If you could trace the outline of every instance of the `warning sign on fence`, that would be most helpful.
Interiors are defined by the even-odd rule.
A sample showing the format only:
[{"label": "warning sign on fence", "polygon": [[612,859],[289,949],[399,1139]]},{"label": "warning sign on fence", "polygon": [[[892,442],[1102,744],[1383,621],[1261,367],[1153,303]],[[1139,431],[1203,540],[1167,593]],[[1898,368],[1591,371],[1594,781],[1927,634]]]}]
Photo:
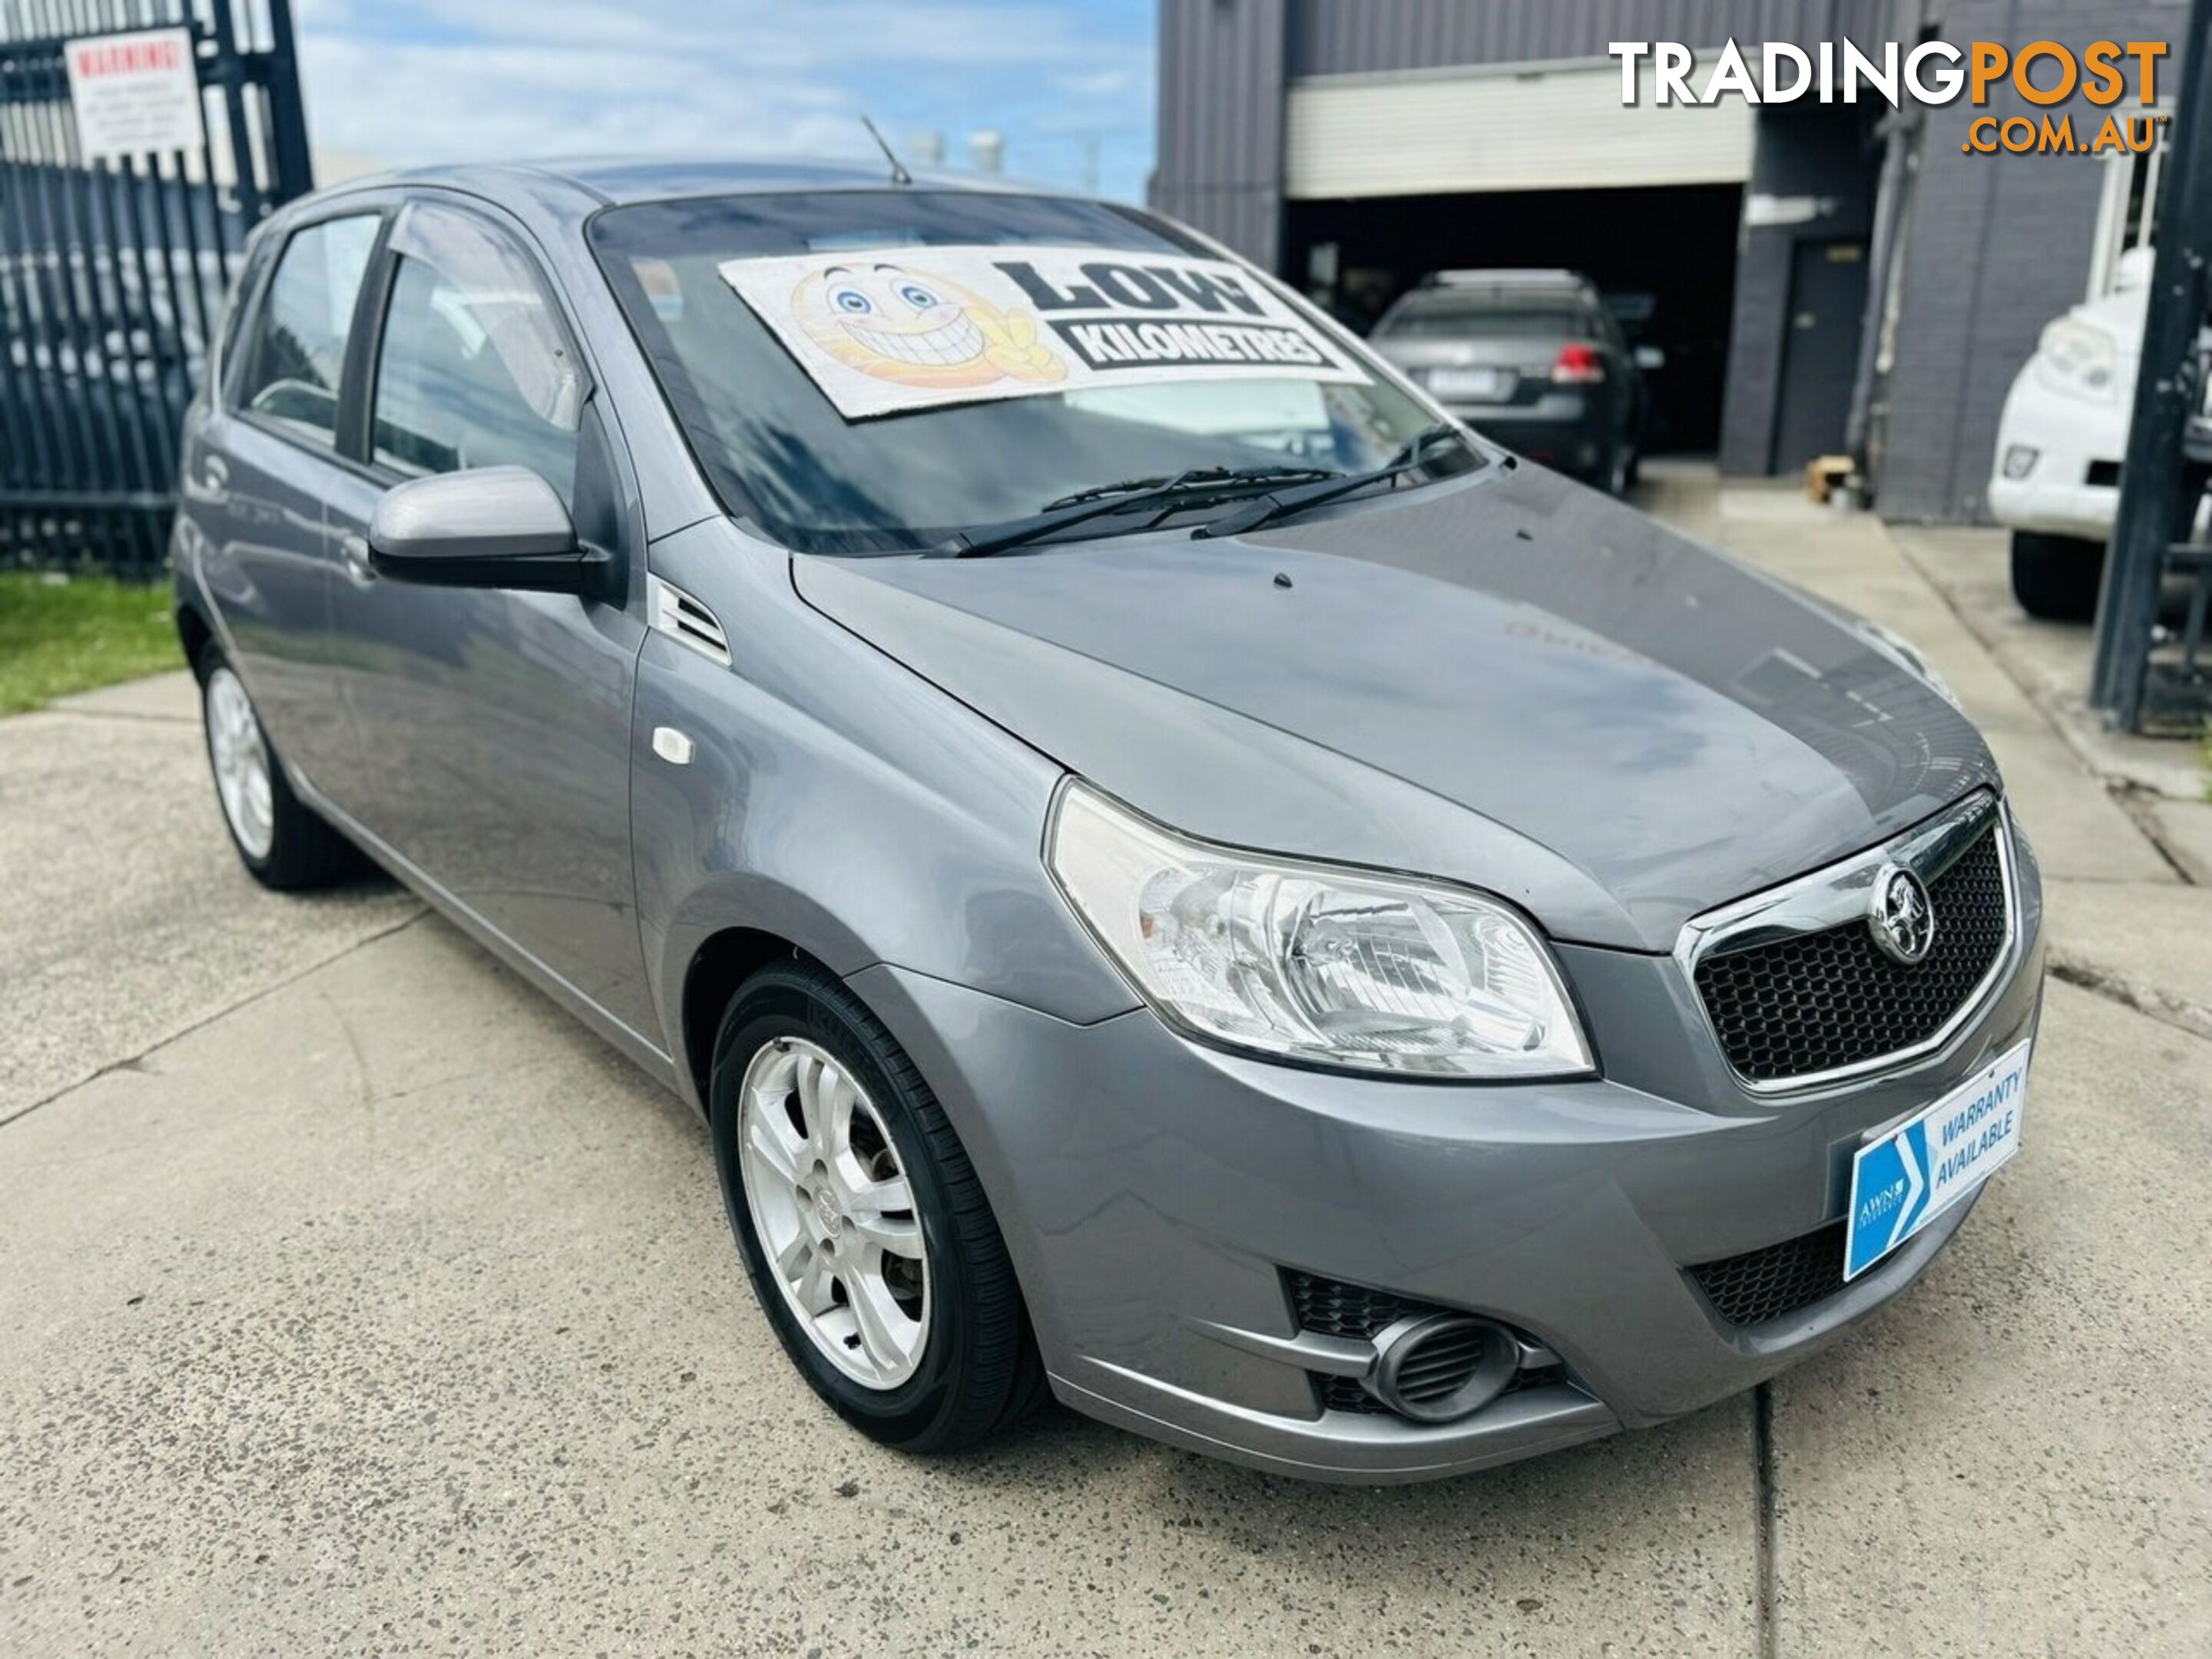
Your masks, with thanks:
[{"label": "warning sign on fence", "polygon": [[88,162],[162,152],[199,149],[203,143],[200,92],[191,33],[184,27],[86,37],[64,43],[64,56],[82,159]]}]

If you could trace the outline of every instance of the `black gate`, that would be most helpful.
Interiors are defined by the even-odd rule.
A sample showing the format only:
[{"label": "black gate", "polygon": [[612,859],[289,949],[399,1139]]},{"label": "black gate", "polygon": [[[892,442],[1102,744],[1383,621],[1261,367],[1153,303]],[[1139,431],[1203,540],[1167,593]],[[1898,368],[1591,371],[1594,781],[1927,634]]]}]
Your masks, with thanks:
[{"label": "black gate", "polygon": [[[270,209],[312,187],[288,0],[0,0],[0,567],[33,564],[152,577],[166,558],[181,416],[201,378],[246,234]],[[185,28],[199,91],[200,139],[191,147],[87,161],[80,151],[65,46],[99,36]]]},{"label": "black gate", "polygon": [[2159,205],[2154,273],[2145,325],[2119,505],[2103,580],[2091,701],[2124,730],[2194,735],[2212,724],[2212,543],[2194,528],[2212,484],[2212,0],[2192,0],[2183,60],[2183,83]]}]

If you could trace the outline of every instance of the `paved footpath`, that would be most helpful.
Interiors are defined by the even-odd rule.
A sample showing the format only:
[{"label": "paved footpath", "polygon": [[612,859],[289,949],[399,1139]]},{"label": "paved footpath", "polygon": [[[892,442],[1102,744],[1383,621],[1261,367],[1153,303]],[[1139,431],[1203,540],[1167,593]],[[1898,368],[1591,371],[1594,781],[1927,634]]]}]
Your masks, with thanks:
[{"label": "paved footpath", "polygon": [[1923,647],[1989,737],[2044,873],[2052,972],[2018,1161],[1997,1176],[1960,1239],[1916,1289],[1838,1348],[1773,1382],[1767,1470],[1772,1650],[1782,1653],[2200,1654],[2212,1651],[2212,1253],[2203,1245],[2212,1145],[2212,887],[2193,884],[2170,826],[2193,822],[2203,781],[2187,744],[2148,747],[2194,799],[2147,798],[2137,786],[2106,787],[2084,755],[2112,752],[2063,728],[2060,669],[2087,675],[2086,632],[2027,622],[2005,591],[2003,540],[1992,532],[1891,532],[1869,517],[1837,517],[1771,487],[1723,489],[1662,472],[1653,504],[1664,514],[1678,489],[1731,550],[1890,627]]},{"label": "paved footpath", "polygon": [[[2212,1650],[2212,1354],[2203,1231],[2212,1041],[2114,988],[2211,985],[2203,896],[1891,537],[1778,495],[1662,470],[1651,504],[1921,640],[1991,732],[2052,882],[2053,930],[2094,968],[2051,987],[2020,1158],[1920,1287],[1769,1391],[1656,1430],[1445,1485],[1370,1492],[1310,1487],[1211,1464],[1050,1410],[1006,1446],[954,1462],[918,1463],[867,1448],[799,1389],[733,1268],[703,1135],[684,1111],[447,926],[382,884],[305,903],[261,895],[223,847],[181,683],[153,681],[0,726],[0,975],[10,995],[0,1059],[0,1652],[1428,1654],[2201,1654]],[[2140,925],[2106,926],[2105,902],[2139,905]]]}]

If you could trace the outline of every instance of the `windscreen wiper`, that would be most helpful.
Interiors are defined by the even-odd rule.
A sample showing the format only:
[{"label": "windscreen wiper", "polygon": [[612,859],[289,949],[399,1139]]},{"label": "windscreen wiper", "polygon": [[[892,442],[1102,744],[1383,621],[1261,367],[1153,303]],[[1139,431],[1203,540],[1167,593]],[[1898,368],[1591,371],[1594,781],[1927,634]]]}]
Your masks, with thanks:
[{"label": "windscreen wiper", "polygon": [[1184,486],[1250,482],[1277,483],[1338,476],[1337,470],[1288,464],[1263,464],[1231,468],[1223,466],[1187,470],[1176,474],[1143,477],[1091,487],[1044,503],[1040,512],[1050,512],[1115,497],[1129,497]]},{"label": "windscreen wiper", "polygon": [[1460,429],[1455,423],[1437,422],[1422,429],[1397,451],[1388,462],[1370,471],[1356,473],[1339,473],[1298,489],[1268,492],[1194,529],[1194,540],[1243,534],[1288,514],[1330,501],[1370,485],[1393,480],[1424,464],[1429,450],[1446,439],[1465,442]]},{"label": "windscreen wiper", "polygon": [[1234,499],[1255,489],[1270,490],[1289,484],[1326,483],[1346,477],[1335,470],[1309,465],[1272,464],[1248,466],[1194,468],[1170,476],[1139,478],[1092,487],[1046,503],[1037,513],[1012,520],[956,533],[931,550],[931,557],[977,557],[1042,539],[1063,529],[1100,517],[1156,509],[1156,517],[1225,499]]}]

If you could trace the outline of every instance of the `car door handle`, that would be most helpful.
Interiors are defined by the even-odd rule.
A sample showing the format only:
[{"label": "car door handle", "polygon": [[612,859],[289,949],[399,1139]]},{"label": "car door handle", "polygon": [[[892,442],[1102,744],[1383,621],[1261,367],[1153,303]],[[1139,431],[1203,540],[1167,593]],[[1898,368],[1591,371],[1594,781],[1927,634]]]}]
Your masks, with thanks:
[{"label": "car door handle", "polygon": [[356,533],[347,533],[340,540],[340,553],[346,576],[356,586],[367,587],[378,579],[370,561],[368,544],[364,538]]}]

